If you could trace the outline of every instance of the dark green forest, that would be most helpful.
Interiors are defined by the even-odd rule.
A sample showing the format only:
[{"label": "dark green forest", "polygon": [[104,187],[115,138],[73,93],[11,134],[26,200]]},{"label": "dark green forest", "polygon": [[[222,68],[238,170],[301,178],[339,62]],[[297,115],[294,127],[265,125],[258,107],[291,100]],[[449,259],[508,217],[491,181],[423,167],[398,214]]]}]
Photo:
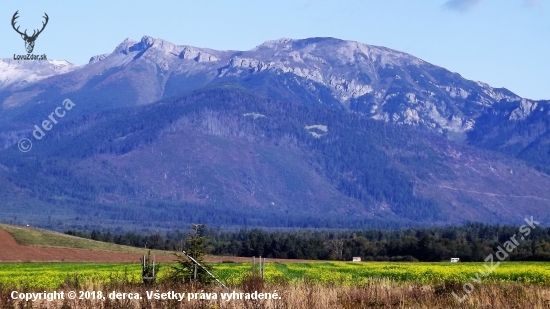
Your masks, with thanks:
[{"label": "dark green forest", "polygon": [[[392,124],[372,119],[366,115],[334,109],[313,107],[292,101],[276,101],[233,84],[200,90],[140,107],[125,107],[78,116],[60,123],[53,132],[33,146],[32,152],[22,154],[15,146],[0,152],[0,194],[5,204],[0,211],[4,223],[27,224],[56,230],[79,229],[100,224],[106,227],[121,226],[123,231],[131,230],[146,223],[148,228],[175,229],[183,223],[202,222],[211,226],[234,228],[239,226],[277,228],[363,229],[370,228],[391,229],[462,223],[482,217],[485,223],[515,223],[506,214],[519,207],[528,211],[535,209],[528,200],[507,200],[500,211],[486,206],[494,202],[478,194],[442,195],[437,185],[443,182],[452,187],[470,181],[466,176],[460,177],[451,167],[462,163],[452,158],[451,153],[467,153],[473,159],[469,164],[478,170],[490,166],[509,163],[510,157],[450,141],[444,137],[416,127]],[[194,135],[204,146],[227,144],[249,147],[248,151],[238,150],[231,154],[235,157],[253,155],[263,158],[251,166],[246,162],[224,161],[214,167],[201,153],[187,156],[188,149],[178,149],[178,144],[190,144]],[[511,153],[542,171],[549,160],[547,145],[541,136],[539,146]],[[201,170],[193,180],[179,173],[173,180],[179,187],[168,188],[154,185],[160,180],[149,177],[176,169],[183,164]],[[480,177],[493,191],[508,192],[510,182],[489,172]],[[488,126],[469,138],[481,145],[507,143],[504,137],[494,141],[487,137],[497,125]],[[176,150],[153,162],[148,162],[143,150],[167,145]],[[536,171],[530,169],[527,181],[517,182],[518,191],[535,190],[528,183],[539,181]],[[166,193],[187,190],[194,186],[205,188],[200,196],[188,198]],[[139,157],[132,166],[122,168],[114,158],[135,154]],[[328,125],[328,132],[318,139],[305,126]],[[250,186],[257,184],[256,192],[263,192],[261,203],[252,200]],[[133,175],[133,169],[147,164],[151,174]],[[510,139],[517,132],[529,131],[518,122],[510,131]],[[165,142],[171,134],[181,137],[177,145]],[[264,200],[279,197],[278,208],[273,208]],[[250,174],[269,168],[263,180]],[[312,174],[322,180],[324,188],[312,183]],[[252,112],[266,116],[258,119],[242,116]],[[549,214],[532,212],[543,221]],[[276,187],[270,179],[281,179],[282,185]],[[528,193],[539,196],[544,188]],[[160,167],[162,162],[170,162],[170,167]],[[475,213],[466,219],[460,215]],[[231,170],[237,164],[241,170]],[[107,201],[104,196],[115,196]],[[519,166],[518,160],[510,163]]]},{"label": "dark green forest", "polygon": [[[442,157],[430,145],[430,139],[443,139],[435,135],[408,127],[387,124],[356,114],[306,106],[293,102],[274,101],[235,86],[228,86],[193,93],[183,97],[167,99],[151,105],[134,109],[124,108],[88,115],[59,125],[57,131],[35,145],[32,153],[23,155],[15,148],[0,153],[0,164],[7,169],[0,172],[0,180],[12,183],[30,198],[77,215],[63,218],[78,223],[103,220],[134,222],[145,220],[170,228],[170,219],[191,221],[196,220],[214,225],[235,226],[258,226],[292,228],[390,228],[422,225],[421,221],[431,220],[438,221],[448,219],[433,199],[416,196],[413,191],[414,183],[412,175],[406,173],[400,166],[404,164],[417,171],[421,176],[431,174],[446,175]],[[161,193],[145,188],[147,179],[129,180],[106,161],[96,167],[101,173],[84,176],[78,168],[80,162],[101,155],[120,156],[144,147],[150,147],[175,123],[184,116],[197,120],[186,129],[208,136],[201,124],[203,113],[216,112],[218,119],[226,125],[220,135],[232,141],[237,133],[263,147],[280,147],[301,156],[303,161],[298,163],[326,178],[339,192],[363,205],[361,212],[370,213],[377,204],[384,203],[392,206],[392,212],[381,214],[374,220],[365,216],[338,218],[327,214],[334,210],[335,205],[326,205],[322,212],[302,211],[295,199],[289,198],[284,204],[291,206],[285,211],[257,210],[223,195],[216,198],[224,203],[210,204],[207,211],[201,204],[160,198]],[[330,123],[330,133],[323,139],[313,138],[303,124]],[[307,180],[295,175],[286,175],[287,182],[292,184],[295,191],[307,186]],[[101,203],[99,197],[105,194],[114,194],[126,197],[127,203]],[[241,116],[250,110],[269,116],[257,121]],[[0,188],[0,195],[10,201],[14,194],[8,185]],[[47,228],[56,226],[45,221],[34,223]],[[205,175],[196,181],[200,184],[212,178]],[[290,145],[284,144],[287,139],[293,140]],[[89,128],[81,131],[83,123]]]},{"label": "dark green forest", "polygon": [[[306,230],[274,231],[259,229],[242,229],[235,231],[225,231],[217,229],[206,229],[203,235],[207,237],[208,254],[246,257],[259,256],[270,258],[324,260],[349,260],[356,255],[366,261],[445,261],[456,256],[465,262],[482,261],[490,254],[494,252],[514,235],[520,235],[519,231],[520,227],[512,226],[488,225],[477,223],[469,223],[463,226],[427,228],[417,228],[401,230]],[[135,233],[116,234],[98,231],[86,232],[71,230],[67,234],[95,240],[143,248],[178,251],[184,244],[188,232],[174,231],[163,234],[142,235]],[[514,261],[550,261],[550,228],[536,227],[507,258]]]},{"label": "dark green forest", "polygon": [[548,117],[547,106],[550,102],[548,101],[540,101],[539,104],[544,107],[534,110],[530,116],[529,120],[513,121],[509,121],[509,115],[516,106],[502,102],[494,105],[491,111],[480,117],[476,123],[476,128],[468,133],[468,143],[474,146],[504,153],[505,154],[522,160],[539,171],[550,174],[550,144],[547,142],[550,137],[550,117]]}]

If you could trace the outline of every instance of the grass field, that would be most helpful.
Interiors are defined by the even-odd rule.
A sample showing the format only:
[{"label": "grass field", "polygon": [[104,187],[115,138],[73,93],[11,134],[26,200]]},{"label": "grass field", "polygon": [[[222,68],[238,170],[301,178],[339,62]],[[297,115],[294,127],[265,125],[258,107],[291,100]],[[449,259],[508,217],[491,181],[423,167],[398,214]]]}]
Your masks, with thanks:
[{"label": "grass field", "polygon": [[[297,282],[305,280],[313,283],[326,284],[353,285],[360,285],[373,278],[386,279],[396,282],[430,284],[447,281],[462,282],[472,281],[479,269],[485,270],[483,263],[395,263],[385,262],[377,263],[324,262],[320,263],[266,263],[265,278],[267,282],[283,281],[288,282]],[[108,283],[114,281],[140,282],[140,265],[136,263],[132,264],[124,263],[117,264],[107,263],[5,263],[0,265],[0,283],[6,287],[14,287],[42,288],[55,289],[65,282],[78,280],[84,282]],[[550,264],[541,262],[507,262],[501,264],[494,272],[485,278],[479,276],[484,282],[513,282],[527,284],[535,284],[550,285]],[[251,263],[220,263],[213,265],[213,272],[224,282],[230,285],[236,285],[240,284],[244,276],[250,273]],[[159,275],[160,281],[169,271],[171,264],[161,264]]]},{"label": "grass field", "polygon": [[54,232],[2,224],[0,224],[0,229],[4,230],[11,234],[19,244],[24,245],[50,247],[70,248],[117,252],[128,253],[144,253],[143,249],[91,240]]}]

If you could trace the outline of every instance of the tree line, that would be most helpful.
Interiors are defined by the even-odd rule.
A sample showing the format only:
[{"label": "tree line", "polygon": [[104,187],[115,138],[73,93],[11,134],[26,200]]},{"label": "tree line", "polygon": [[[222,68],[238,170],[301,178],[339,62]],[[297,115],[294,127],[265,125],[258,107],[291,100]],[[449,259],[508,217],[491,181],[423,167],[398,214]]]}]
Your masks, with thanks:
[{"label": "tree line", "polygon": [[[426,262],[445,261],[455,256],[463,261],[482,261],[505,242],[518,233],[519,227],[469,223],[463,226],[423,228],[414,228],[403,230],[382,230],[378,229],[362,230],[287,230],[243,229],[230,231],[208,228],[204,233],[207,238],[205,246],[207,254],[238,256],[244,257],[261,256],[268,258],[326,260],[349,260],[357,256],[366,261],[422,261]],[[143,235],[131,232],[120,234],[98,231],[86,232],[70,230],[67,234],[96,240],[137,247],[152,249],[179,251],[185,246],[186,232],[173,231],[162,234]],[[509,256],[508,260],[523,261],[550,261],[550,228],[536,227]]]}]

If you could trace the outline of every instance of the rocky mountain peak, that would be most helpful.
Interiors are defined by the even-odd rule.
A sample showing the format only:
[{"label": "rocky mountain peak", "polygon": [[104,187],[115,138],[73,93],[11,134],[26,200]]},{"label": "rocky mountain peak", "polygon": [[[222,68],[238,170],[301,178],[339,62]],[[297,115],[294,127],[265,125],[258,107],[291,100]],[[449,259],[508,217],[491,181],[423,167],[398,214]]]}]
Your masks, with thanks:
[{"label": "rocky mountain peak", "polygon": [[[102,76],[102,87],[131,75],[130,81],[135,84],[130,91],[136,92],[137,104],[146,104],[166,96],[177,95],[181,89],[194,90],[207,84],[227,80],[244,84],[253,82],[257,89],[278,88],[274,93],[285,93],[295,95],[295,100],[328,106],[338,106],[382,121],[425,127],[439,133],[451,132],[464,134],[475,126],[475,120],[498,102],[515,102],[519,109],[511,115],[510,120],[527,118],[536,105],[526,101],[506,89],[494,88],[484,83],[470,81],[457,74],[406,53],[379,46],[327,37],[296,39],[283,38],[265,42],[248,51],[220,51],[178,44],[144,35],[139,41],[127,38],[116,47],[113,53],[94,56],[87,65],[75,71],[75,77],[82,82],[82,87],[96,76]],[[33,72],[22,71],[16,74],[11,71],[0,86],[0,90],[15,79],[17,74],[30,77],[20,79],[19,87],[26,87],[41,79],[32,77]],[[68,66],[62,66],[56,71],[40,74],[42,78],[69,71]],[[118,77],[108,78],[103,74],[110,69],[124,67],[124,70],[115,70]],[[255,82],[271,75],[270,84]],[[21,105],[24,100],[17,100]]]},{"label": "rocky mountain peak", "polygon": [[149,36],[143,36],[140,42],[135,45],[131,47],[132,51],[143,51],[151,48],[165,53],[177,53],[181,51],[181,47],[164,40],[160,39],[156,39]]},{"label": "rocky mountain peak", "polygon": [[136,44],[138,42],[130,38],[127,38],[115,48],[114,53],[117,54],[127,54],[130,52],[130,48]]}]

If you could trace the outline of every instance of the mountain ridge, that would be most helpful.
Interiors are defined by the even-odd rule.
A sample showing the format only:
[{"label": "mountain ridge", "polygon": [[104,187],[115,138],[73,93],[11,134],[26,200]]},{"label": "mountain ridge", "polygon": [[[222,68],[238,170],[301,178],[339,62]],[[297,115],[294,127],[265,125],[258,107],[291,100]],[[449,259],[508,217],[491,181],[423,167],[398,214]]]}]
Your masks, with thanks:
[{"label": "mountain ridge", "polygon": [[[139,41],[127,38],[110,53],[91,57],[89,63],[60,76],[54,76],[50,84],[26,87],[25,91],[8,94],[4,102],[4,109],[38,100],[41,92],[54,90],[68,94],[85,89],[92,91],[122,82],[127,86],[117,85],[130,93],[130,104],[145,104],[186,91],[197,89],[208,84],[239,80],[242,84],[251,79],[260,80],[259,76],[272,75],[282,83],[278,88],[300,88],[302,93],[291,99],[303,100],[306,95],[311,104],[322,104],[333,107],[338,106],[368,115],[374,119],[402,124],[420,125],[440,133],[448,132],[462,134],[472,129],[476,119],[495,103],[502,101],[512,103],[526,101],[533,105],[536,101],[522,98],[504,88],[494,88],[484,83],[465,80],[460,75],[428,63],[409,54],[382,47],[332,38],[282,39],[267,41],[248,51],[220,51],[183,45],[177,45],[161,39],[145,36]],[[268,91],[264,84],[250,86],[258,90]],[[6,101],[12,102],[6,107]]]},{"label": "mountain ridge", "polygon": [[[457,224],[475,220],[510,223],[527,215],[547,216],[550,157],[550,101],[523,99],[508,90],[473,81],[400,51],[332,38],[282,39],[265,42],[248,51],[218,51],[175,44],[145,36],[139,41],[126,39],[110,53],[91,57],[88,64],[62,74],[51,76],[19,88],[0,89],[0,195],[6,198],[1,212],[16,223],[22,214],[44,225],[67,221],[70,227],[98,224],[135,226],[146,220],[152,226],[174,227],[183,222],[203,222],[220,226],[320,227],[343,228],[364,226],[381,227]],[[18,140],[25,137],[68,97],[77,105],[44,139],[34,142],[32,152],[23,154],[16,149]]]}]

